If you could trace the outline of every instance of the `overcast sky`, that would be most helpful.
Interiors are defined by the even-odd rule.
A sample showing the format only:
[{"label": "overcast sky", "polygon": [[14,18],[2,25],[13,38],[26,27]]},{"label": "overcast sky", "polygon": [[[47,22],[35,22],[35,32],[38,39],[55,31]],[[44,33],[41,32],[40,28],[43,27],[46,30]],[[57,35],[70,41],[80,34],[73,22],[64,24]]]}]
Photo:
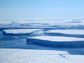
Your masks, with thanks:
[{"label": "overcast sky", "polygon": [[17,19],[31,17],[48,17],[53,18],[51,17],[58,18],[83,18],[84,16],[84,0],[0,0],[0,19]]}]

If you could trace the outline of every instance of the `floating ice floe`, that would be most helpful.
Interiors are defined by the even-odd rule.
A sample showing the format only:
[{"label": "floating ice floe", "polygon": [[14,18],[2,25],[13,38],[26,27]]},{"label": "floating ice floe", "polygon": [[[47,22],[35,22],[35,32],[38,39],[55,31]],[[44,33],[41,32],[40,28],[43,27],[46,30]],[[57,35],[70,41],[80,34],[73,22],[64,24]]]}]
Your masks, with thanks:
[{"label": "floating ice floe", "polygon": [[75,29],[71,29],[69,30],[66,29],[62,30],[49,30],[44,33],[58,33],[69,34],[82,35],[84,35],[84,30]]},{"label": "floating ice floe", "polygon": [[3,35],[31,35],[31,33],[42,30],[40,29],[6,29],[8,30],[3,30]]},{"label": "floating ice floe", "polygon": [[28,37],[27,39],[27,43],[33,42],[32,43],[43,45],[48,46],[62,47],[84,47],[84,39],[82,38],[69,37],[59,36],[37,36],[35,37]]}]

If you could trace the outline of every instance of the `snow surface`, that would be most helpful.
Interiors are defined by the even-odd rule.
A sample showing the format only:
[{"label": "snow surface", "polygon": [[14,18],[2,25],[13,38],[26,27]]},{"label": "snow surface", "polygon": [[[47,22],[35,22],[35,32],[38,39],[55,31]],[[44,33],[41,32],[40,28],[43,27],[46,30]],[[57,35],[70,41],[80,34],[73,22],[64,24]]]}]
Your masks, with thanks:
[{"label": "snow surface", "polygon": [[70,34],[83,35],[84,35],[84,30],[74,29],[70,30],[49,30],[44,33],[59,33]]},{"label": "snow surface", "polygon": [[84,63],[84,56],[82,55],[73,55],[69,54],[65,51],[50,50],[35,50],[29,49],[31,50],[27,49],[0,49],[0,63]]},{"label": "snow surface", "polygon": [[57,36],[37,36],[35,37],[28,37],[29,40],[29,38],[36,39],[44,40],[53,41],[66,41],[64,42],[71,41],[84,41],[84,39],[82,38],[69,37]]},{"label": "snow surface", "polygon": [[4,30],[4,32],[8,33],[19,34],[22,33],[20,34],[29,33],[40,30],[41,29],[7,29],[9,30]]}]

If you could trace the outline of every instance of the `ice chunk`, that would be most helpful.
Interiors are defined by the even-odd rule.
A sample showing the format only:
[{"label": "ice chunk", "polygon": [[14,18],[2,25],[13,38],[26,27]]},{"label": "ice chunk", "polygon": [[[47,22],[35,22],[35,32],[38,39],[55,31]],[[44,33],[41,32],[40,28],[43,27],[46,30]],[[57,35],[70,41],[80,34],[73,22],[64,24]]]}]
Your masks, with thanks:
[{"label": "ice chunk", "polygon": [[84,30],[74,29],[70,29],[72,30],[49,30],[44,33],[58,33],[69,34],[82,35],[84,35]]},{"label": "ice chunk", "polygon": [[38,39],[42,40],[55,41],[60,41],[58,42],[62,41],[60,42],[64,41],[62,42],[66,41],[64,42],[71,41],[84,41],[84,39],[83,38],[79,38],[69,37],[57,36],[37,36],[35,37],[29,37],[27,38]]},{"label": "ice chunk", "polygon": [[37,31],[41,30],[39,29],[6,29],[8,30],[3,30],[3,34],[6,35],[29,35],[34,32]]},{"label": "ice chunk", "polygon": [[82,38],[74,38],[76,37],[72,38],[74,37],[70,37],[56,36],[38,36],[34,37],[28,37],[27,39],[27,43],[30,43],[31,42],[35,44],[39,44],[44,46],[48,46],[59,47],[84,47],[84,39]]},{"label": "ice chunk", "polygon": [[30,33],[34,31],[41,30],[39,29],[10,29],[6,30],[3,30],[7,33],[12,33],[16,34],[21,33],[22,34],[26,33]]}]

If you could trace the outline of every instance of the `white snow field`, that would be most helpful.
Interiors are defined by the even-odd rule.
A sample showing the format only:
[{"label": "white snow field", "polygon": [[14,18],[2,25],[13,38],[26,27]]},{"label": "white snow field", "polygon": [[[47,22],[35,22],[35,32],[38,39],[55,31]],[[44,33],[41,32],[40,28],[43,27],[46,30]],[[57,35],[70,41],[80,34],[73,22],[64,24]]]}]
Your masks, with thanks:
[{"label": "white snow field", "polygon": [[69,34],[80,35],[84,35],[84,30],[82,29],[71,29],[69,30],[66,29],[62,30],[49,30],[44,32],[47,33],[58,33]]},{"label": "white snow field", "polygon": [[34,37],[29,37],[26,39],[33,39],[31,40],[36,39],[40,40],[38,39],[42,40],[53,41],[61,42],[64,41],[62,42],[74,41],[84,41],[84,39],[82,38],[69,37],[59,36],[38,36]]},{"label": "white snow field", "polygon": [[[47,28],[51,27],[55,25],[57,25],[61,27],[67,27],[76,26],[80,26],[80,25],[84,26],[84,19],[64,19],[50,18],[28,18],[26,19],[20,19],[14,20],[16,19],[8,20],[0,20],[0,28],[5,28],[3,27],[7,28]],[[26,26],[26,24],[29,25],[31,24],[31,26]],[[24,24],[24,26],[20,25],[23,24]],[[45,24],[46,23],[46,25],[42,25]],[[36,24],[37,23],[39,24]],[[33,25],[32,26],[32,24],[33,24]],[[11,24],[11,27],[10,26]],[[38,27],[38,26],[39,26],[40,27]]]},{"label": "white snow field", "polygon": [[84,56],[82,55],[72,55],[65,51],[51,50],[38,50],[24,49],[0,49],[0,63],[84,63]]}]

